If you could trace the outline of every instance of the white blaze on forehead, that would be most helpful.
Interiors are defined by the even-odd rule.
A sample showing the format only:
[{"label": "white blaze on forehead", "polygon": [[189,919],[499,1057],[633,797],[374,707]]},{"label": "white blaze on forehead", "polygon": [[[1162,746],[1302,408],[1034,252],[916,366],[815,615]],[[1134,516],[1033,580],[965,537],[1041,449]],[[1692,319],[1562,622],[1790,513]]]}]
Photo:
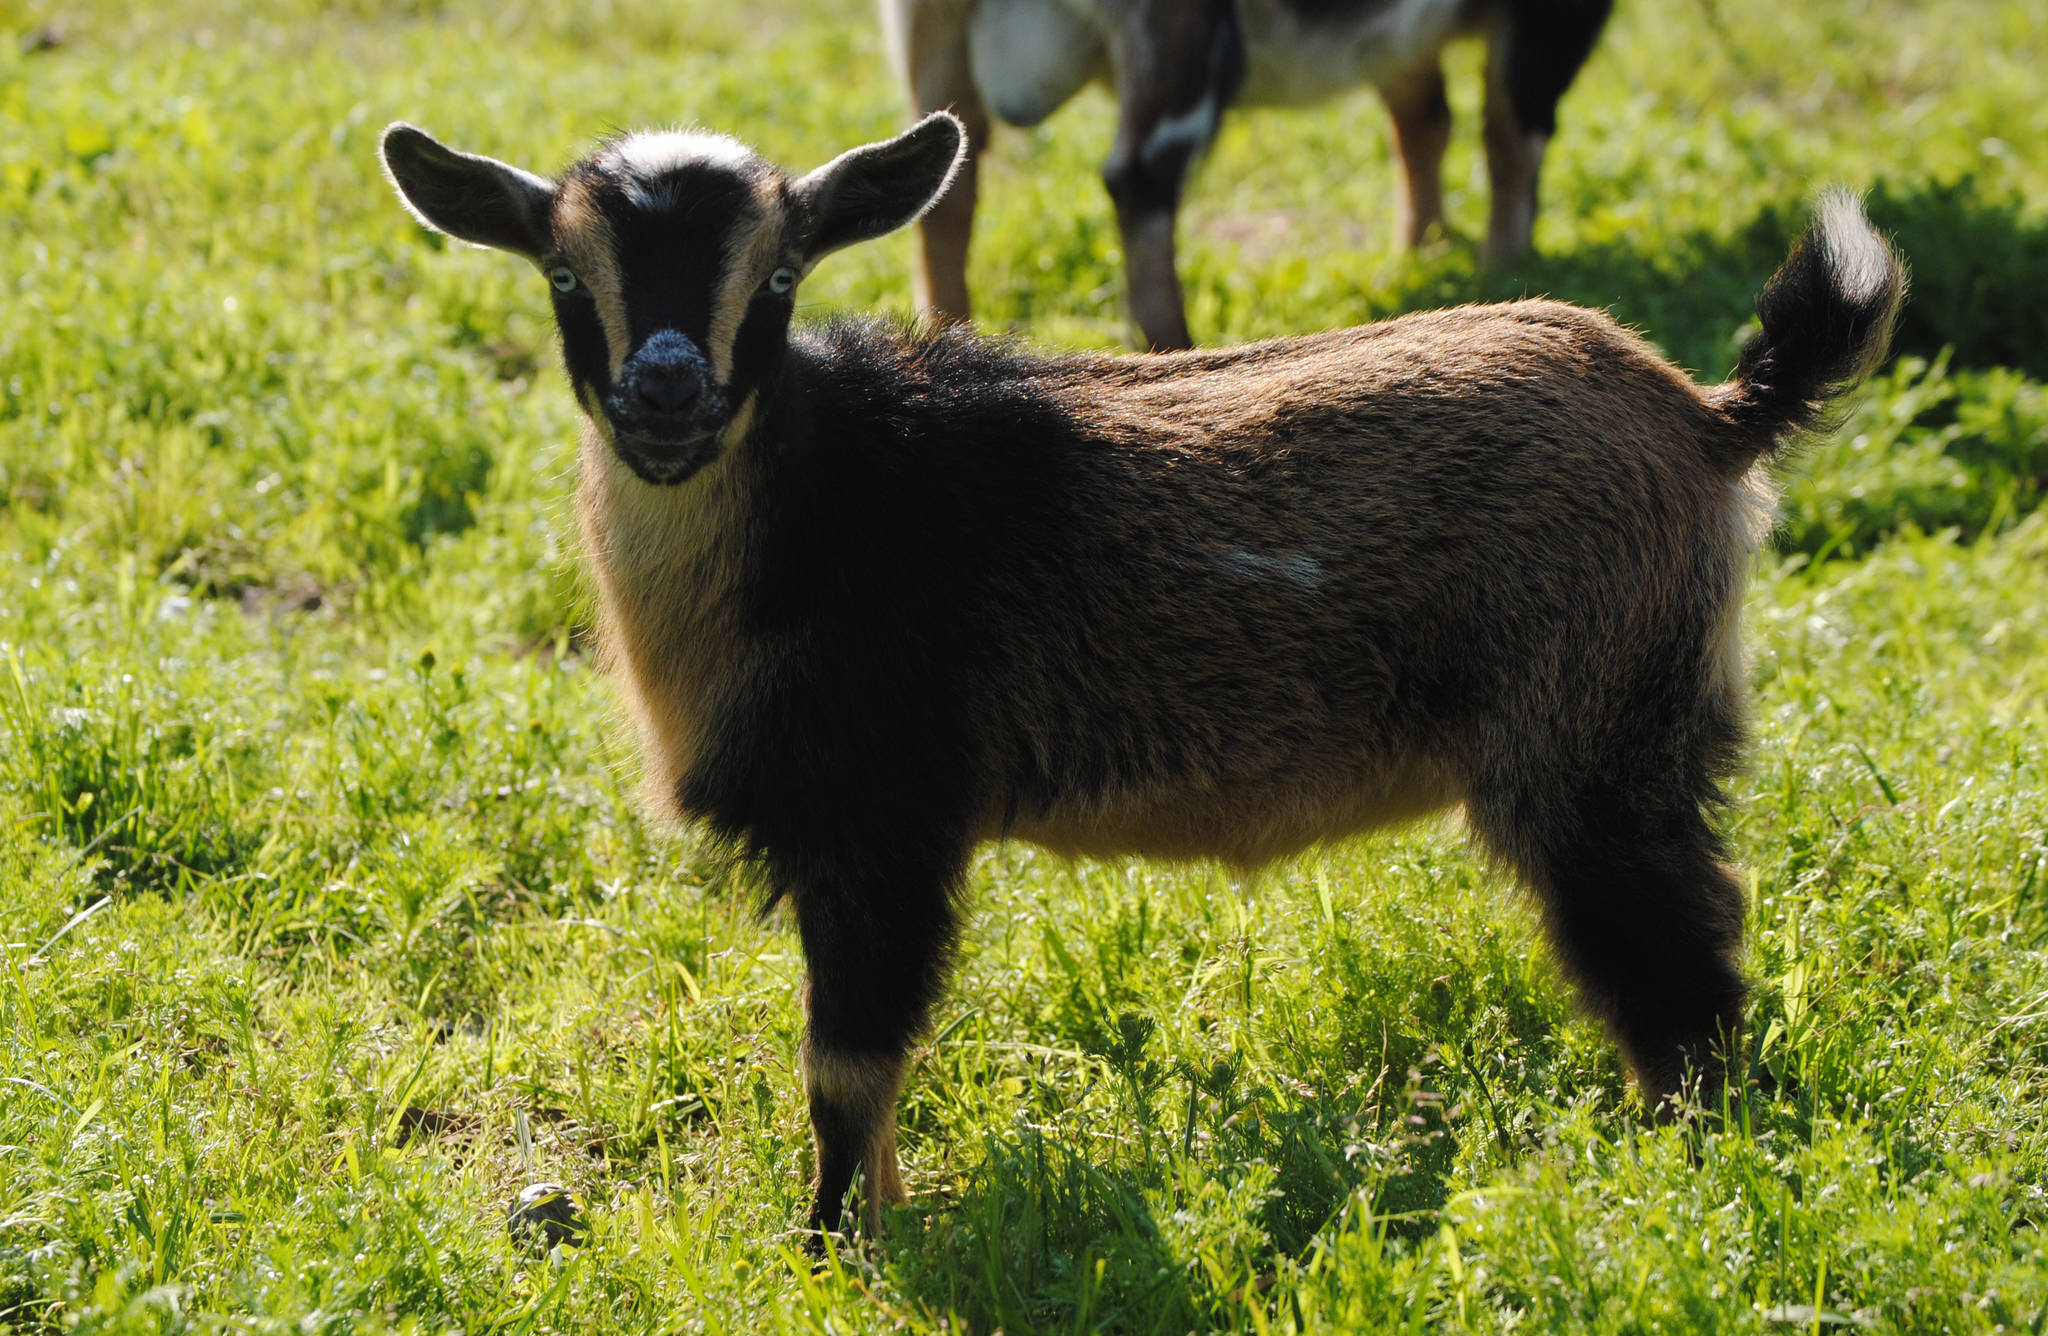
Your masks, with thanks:
[{"label": "white blaze on forehead", "polygon": [[638,197],[650,192],[661,193],[666,175],[690,166],[705,166],[741,172],[761,161],[756,153],[741,142],[727,135],[696,131],[654,131],[636,133],[612,145],[598,158],[598,166],[624,177],[626,189],[642,206],[660,207],[674,204],[674,200]]}]

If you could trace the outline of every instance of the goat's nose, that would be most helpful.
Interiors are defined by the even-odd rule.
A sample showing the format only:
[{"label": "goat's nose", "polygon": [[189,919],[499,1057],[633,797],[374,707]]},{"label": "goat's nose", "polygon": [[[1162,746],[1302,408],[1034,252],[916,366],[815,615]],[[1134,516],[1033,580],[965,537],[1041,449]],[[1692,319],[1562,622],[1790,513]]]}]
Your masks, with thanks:
[{"label": "goat's nose", "polygon": [[634,388],[642,407],[647,411],[663,414],[675,414],[687,409],[701,392],[702,380],[697,370],[691,366],[675,363],[657,364],[640,367]]}]

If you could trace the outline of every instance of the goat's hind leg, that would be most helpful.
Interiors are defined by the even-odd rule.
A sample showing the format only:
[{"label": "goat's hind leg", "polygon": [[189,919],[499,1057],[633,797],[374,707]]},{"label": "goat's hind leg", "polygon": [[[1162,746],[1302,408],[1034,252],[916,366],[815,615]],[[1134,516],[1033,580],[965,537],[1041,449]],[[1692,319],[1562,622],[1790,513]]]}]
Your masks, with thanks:
[{"label": "goat's hind leg", "polygon": [[1487,264],[1506,264],[1531,248],[1541,166],[1549,142],[1556,132],[1558,103],[1589,55],[1611,11],[1611,0],[1509,0],[1499,6],[1489,35],[1484,110],[1484,136],[1491,192],[1489,231],[1481,254]]},{"label": "goat's hind leg", "polygon": [[1566,973],[1578,984],[1584,1004],[1604,1021],[1634,1072],[1646,1105],[1668,1117],[1680,1096],[1692,1096],[1710,1108],[1719,1096],[1728,1048],[1740,1031],[1746,989],[1738,967],[1744,912],[1742,891],[1721,857],[1721,844],[1698,800],[1688,792],[1657,794],[1618,785],[1588,784],[1567,797],[1532,798],[1516,805],[1475,804],[1475,815],[1493,843],[1509,851],[1541,898],[1546,928]]}]

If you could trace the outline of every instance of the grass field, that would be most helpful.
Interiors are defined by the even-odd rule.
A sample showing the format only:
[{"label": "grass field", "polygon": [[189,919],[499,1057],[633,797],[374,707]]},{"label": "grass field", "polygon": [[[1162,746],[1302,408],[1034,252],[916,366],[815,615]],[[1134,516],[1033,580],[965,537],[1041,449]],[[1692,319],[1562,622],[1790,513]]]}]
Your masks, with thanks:
[{"label": "grass field", "polygon": [[[1599,1028],[1576,1015],[1523,902],[1443,825],[1326,850],[1242,884],[1209,869],[1061,863],[1018,846],[983,852],[957,983],[916,1063],[902,1114],[914,1206],[815,1273],[795,1234],[811,1149],[794,1062],[801,963],[786,925],[756,918],[757,886],[641,816],[609,693],[585,655],[567,508],[573,425],[540,279],[505,257],[443,245],[411,223],[375,171],[375,132],[403,116],[461,145],[551,171],[608,127],[700,119],[802,168],[899,124],[896,91],[862,0],[491,0],[0,1],[0,1330],[28,1332],[1281,1331],[2048,1331],[2048,153],[2048,32],[2027,0],[1626,3],[1565,106],[1532,261],[1502,274],[1474,268],[1485,208],[1473,51],[1453,61],[1452,239],[1414,256],[1392,249],[1387,129],[1372,97],[1230,120],[1184,218],[1191,322],[1212,343],[1361,321],[1416,307],[1540,292],[1611,307],[1704,377],[1725,375],[1749,326],[1749,303],[1823,183],[1858,185],[1916,271],[1898,351],[1833,438],[1801,453],[1748,601],[1758,737],[1728,822],[1751,883],[1749,1082],[1717,1131],[1650,1128]],[[1043,344],[1111,346],[1124,337],[1114,222],[1095,177],[1113,109],[1090,93],[1040,131],[1005,136],[987,176],[973,276],[984,321]],[[833,258],[805,288],[807,308],[908,307],[906,238]],[[534,1180],[569,1183],[587,1202],[586,1244],[536,1256],[508,1239],[504,1205]]]}]

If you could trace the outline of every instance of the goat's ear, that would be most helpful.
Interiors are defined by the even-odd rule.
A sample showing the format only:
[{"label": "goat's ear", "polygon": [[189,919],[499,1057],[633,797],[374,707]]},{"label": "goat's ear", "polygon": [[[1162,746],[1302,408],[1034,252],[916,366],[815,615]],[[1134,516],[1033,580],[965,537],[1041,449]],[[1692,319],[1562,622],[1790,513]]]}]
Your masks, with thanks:
[{"label": "goat's ear", "polygon": [[810,262],[843,247],[884,235],[917,219],[945,193],[965,158],[967,143],[963,124],[950,113],[937,111],[897,138],[852,149],[794,182],[791,188],[806,219],[806,262]]},{"label": "goat's ear", "polygon": [[455,151],[414,126],[400,122],[386,127],[379,148],[387,174],[408,208],[424,225],[470,243],[505,250],[536,261],[552,250],[551,214],[557,187],[542,178],[491,158]]}]

